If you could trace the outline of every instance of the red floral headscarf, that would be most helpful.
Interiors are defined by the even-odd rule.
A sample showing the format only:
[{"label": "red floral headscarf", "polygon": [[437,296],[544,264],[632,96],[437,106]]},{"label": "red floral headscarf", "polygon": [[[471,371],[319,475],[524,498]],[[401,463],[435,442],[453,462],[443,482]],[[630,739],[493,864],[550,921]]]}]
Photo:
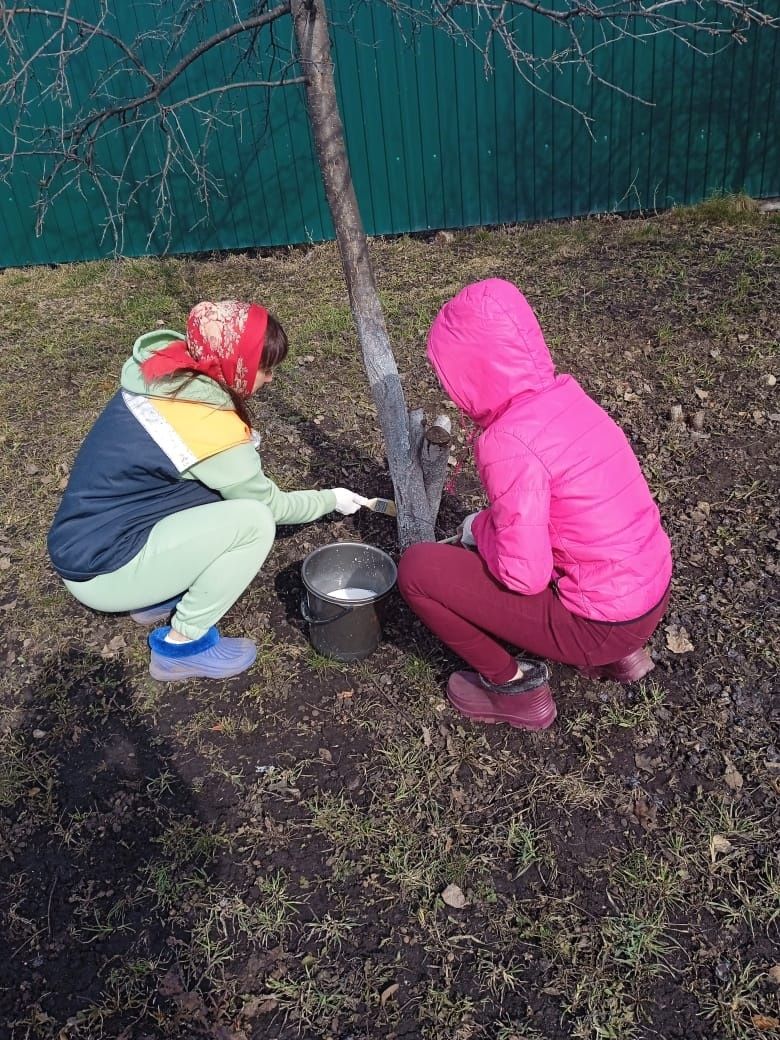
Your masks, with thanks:
[{"label": "red floral headscarf", "polygon": [[193,307],[188,316],[185,340],[173,341],[142,363],[141,372],[148,383],[182,370],[188,370],[208,376],[232,388],[244,398],[251,393],[260,365],[269,313],[263,307],[234,300],[214,302],[202,302]]}]

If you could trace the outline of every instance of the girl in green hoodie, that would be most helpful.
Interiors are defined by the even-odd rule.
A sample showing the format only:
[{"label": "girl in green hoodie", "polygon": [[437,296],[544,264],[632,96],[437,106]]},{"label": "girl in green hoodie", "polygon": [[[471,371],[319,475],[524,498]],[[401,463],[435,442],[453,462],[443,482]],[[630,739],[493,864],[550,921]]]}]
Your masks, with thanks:
[{"label": "girl in green hoodie", "polygon": [[345,488],[283,492],[264,474],[246,407],[247,399],[272,380],[274,368],[287,356],[288,340],[279,322],[262,307],[237,301],[201,302],[189,314],[186,335],[162,329],[140,337],[122,371],[121,386],[89,432],[77,456],[48,540],[50,558],[73,596],[93,610],[127,612],[142,625],[171,620],[150,634],[150,673],[158,680],[232,676],[250,667],[257,655],[252,640],[221,637],[216,624],[258,573],[274,541],[276,525],[305,523],[333,510],[349,515],[360,507],[361,498]]}]

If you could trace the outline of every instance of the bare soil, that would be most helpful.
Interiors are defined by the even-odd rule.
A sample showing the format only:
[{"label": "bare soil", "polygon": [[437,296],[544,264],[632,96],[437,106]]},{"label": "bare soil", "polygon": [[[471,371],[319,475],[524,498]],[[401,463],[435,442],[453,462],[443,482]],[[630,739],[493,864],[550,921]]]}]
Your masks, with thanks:
[{"label": "bare soil", "polygon": [[[259,298],[277,312],[291,334],[292,356],[256,409],[265,467],[284,488],[344,485],[374,496],[392,494],[333,245],[249,255],[165,261],[133,260],[0,272],[0,471],[4,504],[0,536],[0,1036],[4,1040],[161,1040],[165,1038],[375,1040],[565,1040],[756,1040],[780,1034],[777,675],[780,514],[778,491],[778,222],[748,204],[723,201],[662,216],[461,232],[442,242],[417,238],[372,243],[377,275],[410,405],[440,411],[443,398],[423,358],[426,329],[440,304],[468,281],[497,275],[517,281],[537,309],[560,370],[572,371],[631,436],[673,541],[676,565],[671,608],[651,647],[657,666],[646,681],[629,688],[588,682],[564,667],[553,668],[560,719],[541,735],[470,724],[451,711],[443,696],[447,675],[457,665],[393,596],[381,647],[365,661],[346,666],[314,654],[300,615],[300,562],[312,548],[337,540],[363,540],[398,556],[392,520],[366,514],[283,530],[262,573],[226,618],[222,629],[258,640],[258,665],[235,681],[161,686],[148,677],[145,633],[127,618],[93,614],[70,599],[45,558],[45,536],[74,452],[116,385],[119,368],[135,336],[159,323],[176,328],[198,298]],[[442,537],[483,500],[468,460],[439,516]],[[447,905],[441,894],[457,885],[464,906]]]}]

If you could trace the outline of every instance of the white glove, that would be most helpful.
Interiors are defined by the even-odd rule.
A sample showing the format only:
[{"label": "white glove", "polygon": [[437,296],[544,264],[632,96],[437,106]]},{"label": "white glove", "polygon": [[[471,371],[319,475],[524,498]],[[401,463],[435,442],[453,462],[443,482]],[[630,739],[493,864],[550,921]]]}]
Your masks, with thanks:
[{"label": "white glove", "polygon": [[462,545],[469,547],[476,547],[476,542],[471,532],[472,526],[475,519],[480,513],[476,512],[468,515],[463,521],[460,540]]},{"label": "white glove", "polygon": [[366,500],[360,496],[349,490],[344,488],[333,488],[336,500],[335,510],[344,515],[350,515],[356,512]]}]

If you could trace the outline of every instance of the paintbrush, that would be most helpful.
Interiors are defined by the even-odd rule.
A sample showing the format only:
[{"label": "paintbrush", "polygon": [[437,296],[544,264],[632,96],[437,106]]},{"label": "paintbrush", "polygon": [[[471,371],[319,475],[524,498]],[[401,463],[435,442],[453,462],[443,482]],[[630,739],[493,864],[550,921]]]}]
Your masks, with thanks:
[{"label": "paintbrush", "polygon": [[398,514],[395,501],[383,498],[377,498],[365,499],[360,496],[355,497],[360,497],[361,505],[375,512],[394,517]]}]

